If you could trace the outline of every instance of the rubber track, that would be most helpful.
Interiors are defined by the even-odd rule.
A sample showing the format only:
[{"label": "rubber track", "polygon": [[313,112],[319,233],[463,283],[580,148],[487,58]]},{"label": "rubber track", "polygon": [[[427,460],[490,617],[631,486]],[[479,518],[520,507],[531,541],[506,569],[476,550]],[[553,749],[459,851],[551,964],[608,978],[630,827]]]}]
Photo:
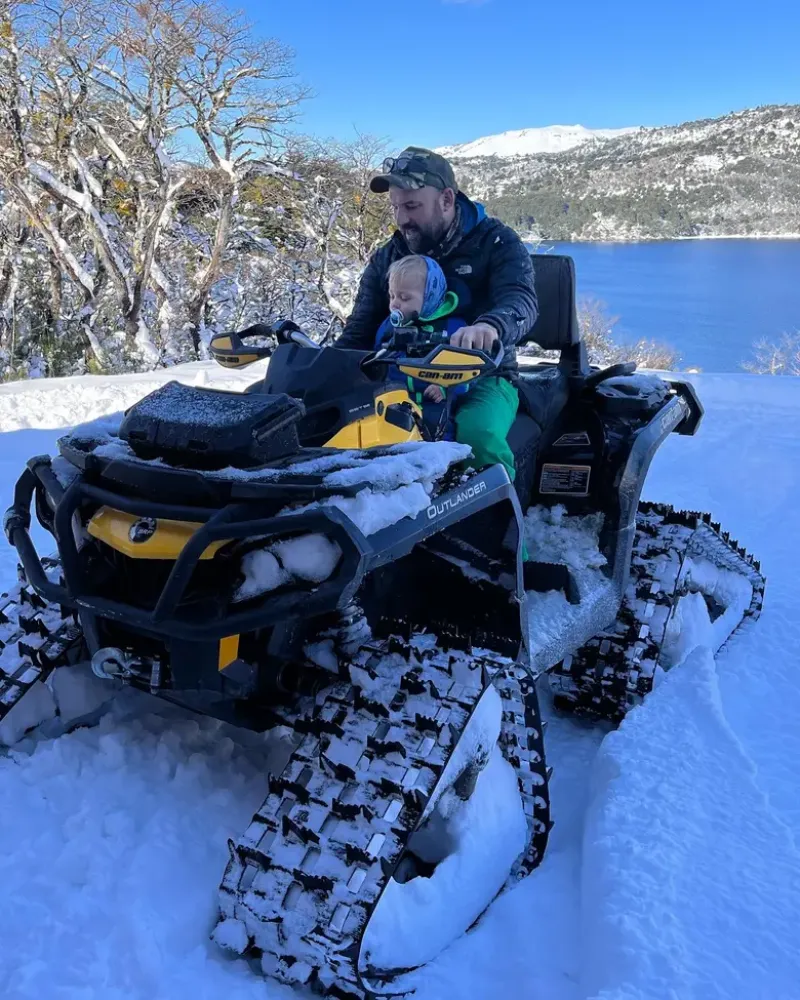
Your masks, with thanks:
[{"label": "rubber track", "polygon": [[[406,667],[395,670],[395,689],[372,701],[350,683],[335,683],[313,701],[305,700],[294,714],[284,713],[284,723],[301,741],[281,775],[270,780],[270,793],[238,844],[229,841],[231,856],[220,890],[222,916],[239,917],[255,932],[266,970],[287,983],[305,982],[330,996],[364,998],[377,987],[363,983],[357,969],[361,937],[473,709],[490,682],[502,698],[501,750],[515,769],[529,830],[528,846],[515,863],[504,888],[509,888],[532,871],[543,858],[550,826],[548,780],[537,694],[529,675],[510,660],[485,651],[420,650],[398,638],[362,650],[363,669],[370,673],[370,660],[399,654]],[[49,605],[24,583],[0,599],[0,722],[37,681],[44,681],[57,666],[77,662],[85,651],[80,629],[62,609]],[[57,575],[59,562],[50,559],[46,569]],[[392,992],[390,983],[380,983],[378,992]]]},{"label": "rubber track", "polygon": [[304,984],[328,996],[362,999],[374,993],[398,993],[388,978],[369,970],[363,980],[358,968],[360,946],[364,931],[471,713],[489,683],[494,683],[504,703],[500,742],[504,755],[516,771],[529,827],[529,844],[510,874],[506,888],[527,874],[542,860],[549,830],[549,801],[540,716],[535,688],[526,674],[509,660],[485,653],[452,653],[436,648],[414,663],[418,650],[398,639],[363,650],[365,668],[393,653],[402,653],[390,688],[373,699],[350,683],[337,683],[320,694],[315,703],[285,720],[301,741],[280,777],[271,780],[269,794],[239,843],[229,842],[231,856],[220,889],[221,917],[243,920],[264,972],[286,983]]},{"label": "rubber track", "polygon": [[[21,582],[12,592],[0,596],[0,723],[38,680],[44,682],[56,667],[77,661],[83,649],[81,630],[60,608],[51,606],[34,592],[25,582]],[[55,571],[58,567],[57,559],[44,560],[45,569]]]},{"label": "rubber track", "polygon": [[641,503],[637,515],[637,529],[633,549],[630,580],[616,621],[551,671],[550,679],[557,707],[585,715],[617,722],[652,690],[667,627],[674,605],[681,595],[678,591],[680,573],[686,556],[701,556],[719,567],[741,574],[750,582],[753,590],[751,602],[741,621],[726,642],[759,616],[762,608],[765,583],[759,564],[706,514],[676,510],[665,504]]}]

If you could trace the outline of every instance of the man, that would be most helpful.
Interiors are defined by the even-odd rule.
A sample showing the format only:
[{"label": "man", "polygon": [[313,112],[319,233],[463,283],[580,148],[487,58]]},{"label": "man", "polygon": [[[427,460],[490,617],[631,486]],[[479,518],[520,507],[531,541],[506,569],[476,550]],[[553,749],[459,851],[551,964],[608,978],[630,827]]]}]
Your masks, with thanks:
[{"label": "man", "polygon": [[436,260],[444,271],[448,288],[458,295],[459,313],[468,323],[452,335],[451,344],[492,352],[496,340],[502,341],[506,352],[497,377],[484,379],[472,386],[455,412],[456,439],[472,447],[474,467],[501,462],[513,480],[515,475],[513,454],[505,441],[518,409],[518,396],[514,383],[517,370],[515,344],[532,329],[538,314],[531,258],[517,234],[498,220],[487,216],[483,207],[459,192],[451,164],[443,157],[422,147],[408,147],[397,157],[384,160],[383,171],[371,180],[371,190],[389,195],[398,231],[372,255],[361,280],[354,307],[336,347],[372,350],[378,328],[389,311],[387,273],[393,262],[410,254],[424,254]]}]

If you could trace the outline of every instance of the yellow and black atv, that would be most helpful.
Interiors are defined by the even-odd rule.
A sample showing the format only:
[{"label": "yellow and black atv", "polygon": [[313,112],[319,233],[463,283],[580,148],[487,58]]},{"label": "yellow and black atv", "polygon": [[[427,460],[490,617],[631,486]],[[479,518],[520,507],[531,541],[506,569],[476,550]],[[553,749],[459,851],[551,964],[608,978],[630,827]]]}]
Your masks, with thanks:
[{"label": "yellow and black atv", "polygon": [[[588,366],[575,315],[573,266],[569,257],[534,256],[541,315],[528,340],[561,357],[524,366],[518,381],[521,409],[509,437],[518,470],[513,485],[503,467],[465,468],[466,448],[446,438],[452,397],[430,418],[409,393],[408,376],[448,388],[493,375],[500,360],[401,329],[380,353],[318,347],[291,323],[216,337],[210,348],[217,361],[233,368],[270,356],[266,377],[241,394],[169,382],[129,409],[115,434],[89,426],[61,438],[59,459],[32,458],[17,485],[4,530],[20,556],[25,581],[0,604],[0,724],[63,665],[89,661],[96,674],[254,731],[282,727],[290,744],[284,769],[268,777],[268,795],[231,852],[220,895],[217,943],[240,954],[259,956],[264,974],[341,997],[402,992],[408,972],[430,960],[473,923],[499,892],[532,870],[542,858],[550,825],[548,788],[536,680],[549,673],[558,706],[616,720],[648,693],[668,659],[677,603],[699,591],[726,636],[760,611],[764,582],[756,563],[705,517],[638,502],[649,462],[668,434],[695,434],[703,412],[691,384],[634,372],[634,364],[599,371]],[[31,506],[57,542],[58,557],[40,560],[29,535]],[[523,536],[532,561],[523,570]]]}]

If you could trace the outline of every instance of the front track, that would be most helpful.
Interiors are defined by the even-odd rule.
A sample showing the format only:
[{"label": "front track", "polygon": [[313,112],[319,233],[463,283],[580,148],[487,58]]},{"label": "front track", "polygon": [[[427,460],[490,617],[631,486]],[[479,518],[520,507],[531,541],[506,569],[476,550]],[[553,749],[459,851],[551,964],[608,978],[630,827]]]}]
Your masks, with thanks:
[{"label": "front track", "polygon": [[353,662],[352,682],[336,683],[283,717],[298,745],[281,775],[270,780],[270,793],[237,843],[229,844],[231,855],[221,887],[221,921],[215,934],[218,941],[239,951],[260,954],[264,972],[287,983],[304,984],[330,996],[362,998],[371,993],[397,993],[397,971],[360,967],[361,944],[365,929],[396,869],[445,768],[487,687],[493,684],[502,698],[503,714],[499,741],[504,757],[515,769],[528,827],[528,842],[505,883],[512,886],[540,863],[549,830],[549,799],[538,701],[533,683],[512,661],[486,653],[449,651],[431,643],[428,636],[417,636],[407,643],[396,639],[363,648]]}]

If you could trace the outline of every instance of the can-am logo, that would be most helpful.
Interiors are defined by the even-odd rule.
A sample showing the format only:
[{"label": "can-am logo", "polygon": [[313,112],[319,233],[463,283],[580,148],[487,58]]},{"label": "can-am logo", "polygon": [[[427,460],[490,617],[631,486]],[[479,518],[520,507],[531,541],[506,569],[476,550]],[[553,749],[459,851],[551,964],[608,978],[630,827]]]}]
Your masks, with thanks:
[{"label": "can-am logo", "polygon": [[419,371],[419,379],[441,379],[445,381],[461,381],[464,377],[464,373],[459,371],[453,372],[431,370]]},{"label": "can-am logo", "polygon": [[487,489],[485,481],[481,481],[473,486],[469,487],[452,497],[445,498],[427,508],[427,515],[429,519],[433,519],[455,509],[464,503],[472,500]]}]

